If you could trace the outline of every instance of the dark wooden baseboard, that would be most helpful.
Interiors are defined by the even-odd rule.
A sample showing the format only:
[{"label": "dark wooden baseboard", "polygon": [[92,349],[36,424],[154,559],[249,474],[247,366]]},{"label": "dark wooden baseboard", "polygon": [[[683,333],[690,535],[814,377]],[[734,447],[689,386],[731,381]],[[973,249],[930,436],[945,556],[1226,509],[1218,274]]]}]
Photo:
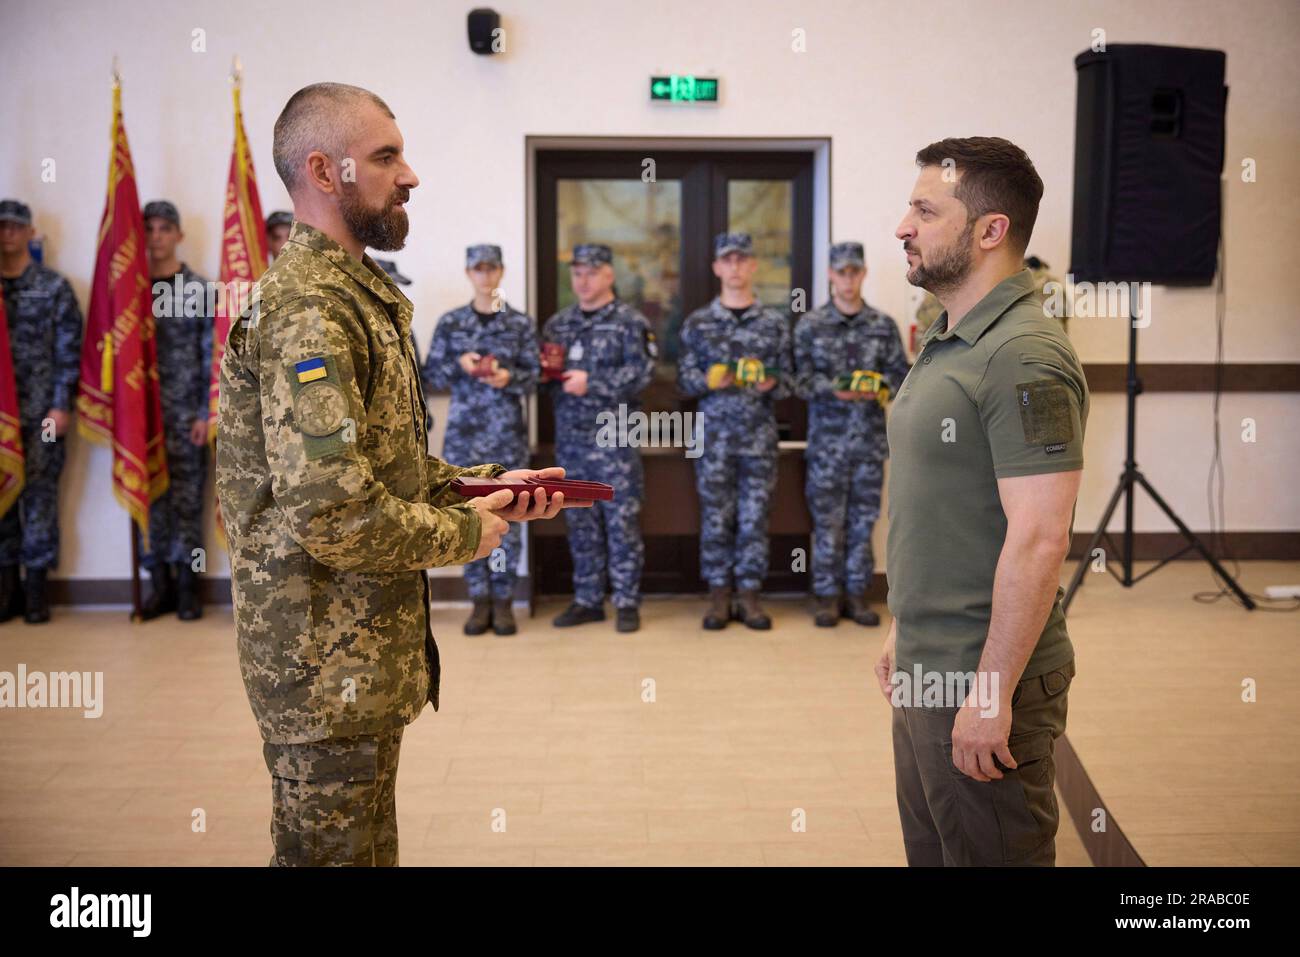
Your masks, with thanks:
[{"label": "dark wooden baseboard", "polygon": [[[1219,560],[1300,560],[1300,531],[1258,531],[1226,532],[1214,537],[1209,532],[1195,531],[1196,535]],[[1160,560],[1182,549],[1188,543],[1179,532],[1135,532],[1133,549],[1136,560]],[[1076,530],[1072,537],[1069,559],[1074,560],[1082,557],[1091,537],[1092,532]],[[1121,548],[1123,537],[1121,530],[1108,533],[1115,548]],[[1181,559],[1200,560],[1199,554],[1193,551],[1180,556]],[[1102,548],[1106,547],[1104,538]]]},{"label": "dark wooden baseboard", "polygon": [[[1300,363],[1225,363],[1221,368],[1220,389],[1225,392],[1300,392]],[[1138,374],[1145,392],[1213,392],[1215,388],[1216,366],[1212,363],[1138,363]],[[1094,393],[1124,393],[1126,389],[1127,363],[1084,363],[1084,371],[1090,391]]]},{"label": "dark wooden baseboard", "polygon": [[[51,604],[62,605],[131,604],[131,582],[129,578],[100,579],[65,579],[50,577],[48,584],[48,598]],[[200,595],[205,604],[222,605],[231,605],[230,579],[225,577],[218,578],[202,576],[200,580]],[[150,586],[148,576],[145,572],[142,576],[142,594],[147,595]]]},{"label": "dark wooden baseboard", "polygon": [[[1068,735],[1064,735],[1055,742],[1055,760],[1057,784],[1075,828],[1095,867],[1142,867],[1146,865],[1116,821],[1088,775],[1077,753],[1068,739]],[[1104,830],[1093,830],[1099,810],[1104,816]]]},{"label": "dark wooden baseboard", "polygon": [[[129,579],[51,579],[48,586],[50,603],[64,605],[129,604],[131,600],[131,583]],[[433,601],[468,601],[463,577],[458,576],[430,577],[431,597]],[[232,600],[229,577],[213,578],[204,577],[200,580],[203,602],[214,605],[230,605]],[[527,601],[529,595],[529,581],[525,576],[516,581],[515,599]],[[148,594],[147,576],[142,586]]]}]

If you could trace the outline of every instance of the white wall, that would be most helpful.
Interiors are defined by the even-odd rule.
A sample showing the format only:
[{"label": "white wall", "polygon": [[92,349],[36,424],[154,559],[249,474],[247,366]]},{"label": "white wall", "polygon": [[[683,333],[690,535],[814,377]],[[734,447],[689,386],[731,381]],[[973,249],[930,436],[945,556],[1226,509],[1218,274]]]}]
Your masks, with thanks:
[{"label": "white wall", "polygon": [[[915,175],[912,156],[919,146],[946,135],[1003,134],[1028,150],[1047,185],[1032,250],[1063,270],[1068,260],[1075,91],[1074,57],[1102,27],[1109,42],[1155,42],[1226,49],[1229,84],[1226,241],[1229,256],[1226,358],[1228,362],[1300,362],[1292,293],[1299,263],[1292,234],[1300,216],[1300,62],[1300,4],[1280,2],[1045,2],[812,2],[793,4],[739,0],[613,4],[596,0],[501,0],[508,54],[485,59],[467,51],[464,16],[475,3],[426,2],[278,4],[261,2],[73,3],[66,0],[7,0],[0,21],[4,116],[0,150],[0,193],[32,204],[53,266],[67,273],[85,306],[105,186],[111,56],[120,57],[126,122],[142,198],[171,197],[186,219],[185,259],[208,275],[216,272],[221,205],[232,140],[227,74],[235,53],[245,68],[244,109],[266,211],[288,205],[270,159],[272,123],[289,94],[307,83],[328,79],[371,87],[393,106],[422,185],[411,202],[412,238],[397,259],[414,284],[417,335],[425,344],[437,314],[467,297],[460,265],[466,243],[495,240],[505,249],[507,297],[526,302],[525,135],[830,136],[833,239],[859,237],[868,245],[870,300],[903,321],[913,308],[894,231]],[[1222,403],[1229,529],[1300,529],[1300,504],[1290,492],[1299,461],[1295,428],[1300,395],[1236,394]],[[1208,395],[1149,395],[1141,401],[1141,461],[1149,476],[1195,529],[1208,526],[1205,486],[1212,446]],[[125,516],[108,491],[108,451],[74,440],[63,492],[63,577],[120,577],[127,573]],[[1213,292],[1156,290],[1153,325],[1141,334],[1144,361],[1212,361]],[[1078,527],[1093,526],[1121,467],[1123,444],[1123,397],[1094,398]],[[683,108],[647,102],[647,78],[668,71],[721,76],[721,103]],[[1126,346],[1124,324],[1114,320],[1075,320],[1070,331],[1085,362],[1122,362]],[[1138,511],[1140,530],[1170,529],[1145,503]],[[1250,415],[1258,421],[1258,443],[1240,442],[1240,420]],[[1243,184],[1238,174],[1244,156],[1257,160],[1258,182]],[[58,162],[55,183],[40,181],[44,158]],[[806,53],[791,51],[792,30],[806,30]],[[195,29],[206,30],[206,53],[190,49]],[[225,573],[223,556],[209,570]]]}]

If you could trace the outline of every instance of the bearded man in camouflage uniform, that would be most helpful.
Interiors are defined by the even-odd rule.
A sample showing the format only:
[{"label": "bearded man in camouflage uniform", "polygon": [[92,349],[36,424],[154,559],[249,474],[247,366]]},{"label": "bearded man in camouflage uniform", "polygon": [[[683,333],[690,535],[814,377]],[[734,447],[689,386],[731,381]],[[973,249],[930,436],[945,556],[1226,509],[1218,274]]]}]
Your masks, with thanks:
[{"label": "bearded man in camouflage uniform", "polygon": [[364,249],[400,249],[409,227],[404,205],[419,181],[403,158],[403,141],[391,111],[380,98],[360,88],[330,83],[308,86],[291,97],[274,127],[275,165],[294,203],[295,220],[285,249],[257,284],[250,318],[233,324],[222,365],[217,444],[217,486],[230,544],[234,611],[242,676],[261,733],[273,792],[274,865],[397,865],[395,781],[402,730],[430,701],[437,710],[440,668],[429,620],[427,568],[484,558],[499,543],[510,522],[555,516],[563,499],[499,492],[477,499],[461,498],[449,484],[458,476],[535,477],[535,471],[508,472],[494,463],[459,469],[427,454],[422,390],[410,335],[412,304]]}]

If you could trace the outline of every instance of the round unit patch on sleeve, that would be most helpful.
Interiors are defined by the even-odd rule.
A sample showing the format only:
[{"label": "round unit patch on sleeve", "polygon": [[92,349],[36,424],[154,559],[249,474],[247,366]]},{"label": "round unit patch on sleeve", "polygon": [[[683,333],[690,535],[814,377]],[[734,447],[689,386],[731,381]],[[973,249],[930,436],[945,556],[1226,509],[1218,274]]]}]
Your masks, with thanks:
[{"label": "round unit patch on sleeve", "polygon": [[348,402],[341,388],[332,381],[322,380],[307,384],[298,391],[294,399],[294,416],[301,431],[307,436],[320,437],[330,435],[341,428],[348,413]]}]

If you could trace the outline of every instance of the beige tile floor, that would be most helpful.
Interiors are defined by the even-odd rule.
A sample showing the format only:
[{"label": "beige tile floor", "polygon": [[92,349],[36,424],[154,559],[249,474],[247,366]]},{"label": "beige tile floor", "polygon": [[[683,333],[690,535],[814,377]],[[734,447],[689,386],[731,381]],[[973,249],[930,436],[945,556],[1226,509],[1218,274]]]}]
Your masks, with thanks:
[{"label": "beige tile floor", "polygon": [[[445,670],[442,711],[427,710],[404,736],[398,795],[403,864],[652,864],[903,864],[894,796],[887,706],[869,686],[882,631],[843,624],[835,630],[815,629],[798,602],[773,602],[776,630],[762,635],[734,626],[719,635],[698,628],[699,601],[647,601],[642,632],[630,639],[601,624],[558,632],[545,623],[558,606],[548,606],[513,639],[463,637],[459,607],[434,611]],[[212,609],[203,622],[130,625],[122,612],[57,610],[55,623],[40,630],[17,623],[0,627],[0,669],[104,671],[105,714],[94,721],[68,711],[0,710],[0,864],[264,864],[269,854],[269,787],[258,735],[238,676],[229,609]],[[1155,863],[1297,863],[1296,767],[1289,724],[1300,712],[1282,682],[1295,676],[1294,617],[1202,608],[1185,597],[1205,576],[1178,565],[1127,593],[1108,580],[1091,582],[1076,603],[1080,672],[1072,702],[1070,733],[1121,824]],[[1244,669],[1260,678],[1261,703],[1249,712],[1219,686]],[[1057,854],[1061,865],[1087,865],[1087,857],[1069,821],[1063,821]],[[806,832],[791,829],[795,808],[806,813]],[[196,808],[206,817],[206,831],[191,827]],[[1168,668],[1157,667],[1153,649],[1169,656]],[[654,701],[642,700],[646,681],[653,681]],[[505,833],[493,829],[494,814],[505,816]],[[1283,569],[1300,580],[1300,565]]]},{"label": "beige tile floor", "polygon": [[[1068,735],[1114,819],[1149,865],[1300,865],[1300,695],[1300,613],[1248,612],[1225,600],[1209,605],[1192,602],[1191,594],[1212,589],[1208,565],[1190,561],[1173,563],[1127,591],[1106,575],[1092,576],[1076,597],[1069,618],[1079,668],[1071,692]],[[1300,562],[1245,562],[1240,580],[1249,591],[1262,593],[1269,584],[1300,584]],[[1243,702],[1243,683],[1250,680],[1256,689],[1256,701]]]}]

